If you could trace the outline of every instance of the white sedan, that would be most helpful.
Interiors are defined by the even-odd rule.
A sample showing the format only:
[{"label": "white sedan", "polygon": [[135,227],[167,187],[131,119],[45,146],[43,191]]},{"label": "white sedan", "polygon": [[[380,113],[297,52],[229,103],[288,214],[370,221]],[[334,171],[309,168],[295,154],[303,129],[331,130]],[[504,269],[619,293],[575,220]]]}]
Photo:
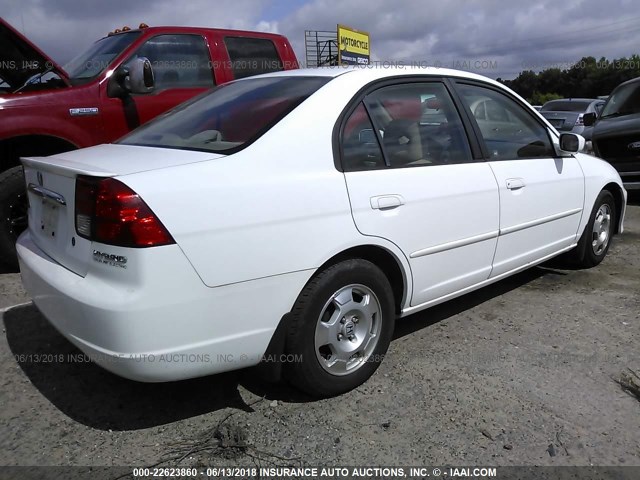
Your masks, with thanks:
[{"label": "white sedan", "polygon": [[48,157],[23,159],[30,204],[29,227],[17,243],[23,281],[36,306],[61,333],[104,368],[133,380],[157,382],[191,378],[259,364],[275,365],[291,383],[315,396],[335,395],[357,387],[371,376],[381,362],[392,338],[395,320],[479,288],[566,252],[578,266],[593,267],[605,257],[613,235],[622,231],[627,196],[617,172],[608,163],[579,152],[585,141],[572,133],[561,135],[521,98],[497,82],[470,73],[440,69],[331,69],[284,71],[225,84],[134,131],[119,142]]}]

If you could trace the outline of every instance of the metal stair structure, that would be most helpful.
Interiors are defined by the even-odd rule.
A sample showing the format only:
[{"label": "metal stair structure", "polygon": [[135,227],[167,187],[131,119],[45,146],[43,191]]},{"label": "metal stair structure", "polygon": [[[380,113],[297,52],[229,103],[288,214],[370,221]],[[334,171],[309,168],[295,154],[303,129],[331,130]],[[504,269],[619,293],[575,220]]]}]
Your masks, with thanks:
[{"label": "metal stair structure", "polygon": [[338,65],[338,54],[337,31],[305,30],[305,59],[307,68],[312,68],[326,66],[334,66]]}]

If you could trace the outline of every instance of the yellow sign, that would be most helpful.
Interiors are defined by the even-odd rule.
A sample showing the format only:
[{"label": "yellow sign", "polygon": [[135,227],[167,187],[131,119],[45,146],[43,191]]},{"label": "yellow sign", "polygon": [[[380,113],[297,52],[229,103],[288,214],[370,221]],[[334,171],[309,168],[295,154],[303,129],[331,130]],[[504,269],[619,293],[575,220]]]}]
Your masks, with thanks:
[{"label": "yellow sign", "polygon": [[360,31],[338,24],[337,30],[339,57],[338,62],[341,65],[359,65],[368,64],[370,60],[370,38],[368,33]]}]

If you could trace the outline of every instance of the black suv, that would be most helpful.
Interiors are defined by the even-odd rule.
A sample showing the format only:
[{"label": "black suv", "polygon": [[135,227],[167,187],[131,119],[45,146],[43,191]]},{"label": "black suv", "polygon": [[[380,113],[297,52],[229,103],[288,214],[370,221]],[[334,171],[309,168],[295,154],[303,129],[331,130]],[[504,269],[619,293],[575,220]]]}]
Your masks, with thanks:
[{"label": "black suv", "polygon": [[627,190],[640,189],[640,76],[621,84],[612,91],[599,117],[594,113],[586,114],[583,119],[585,125],[594,124],[592,139],[594,151],[597,155],[612,164],[618,171]]}]

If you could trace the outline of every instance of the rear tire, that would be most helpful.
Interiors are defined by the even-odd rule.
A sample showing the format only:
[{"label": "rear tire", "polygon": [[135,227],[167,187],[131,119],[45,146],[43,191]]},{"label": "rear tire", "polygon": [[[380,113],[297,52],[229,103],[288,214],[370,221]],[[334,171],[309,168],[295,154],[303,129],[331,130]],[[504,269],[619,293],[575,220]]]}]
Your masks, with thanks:
[{"label": "rear tire", "polygon": [[582,268],[590,268],[599,264],[605,257],[609,249],[617,220],[616,207],[615,200],[612,194],[607,190],[602,190],[597,198],[586,226],[577,246],[570,254],[570,261],[575,265]]},{"label": "rear tire", "polygon": [[307,285],[299,296],[292,310],[286,342],[286,351],[294,361],[286,364],[285,376],[292,385],[315,397],[325,397],[337,395],[353,389],[365,382],[375,371],[383,359],[392,338],[395,320],[394,298],[389,280],[379,268],[369,261],[354,259],[344,261],[329,267],[316,275]]},{"label": "rear tire", "polygon": [[0,174],[0,263],[18,269],[18,263],[15,243],[18,237],[27,227],[27,217],[28,205],[23,170],[21,166],[17,166],[5,171]]}]

